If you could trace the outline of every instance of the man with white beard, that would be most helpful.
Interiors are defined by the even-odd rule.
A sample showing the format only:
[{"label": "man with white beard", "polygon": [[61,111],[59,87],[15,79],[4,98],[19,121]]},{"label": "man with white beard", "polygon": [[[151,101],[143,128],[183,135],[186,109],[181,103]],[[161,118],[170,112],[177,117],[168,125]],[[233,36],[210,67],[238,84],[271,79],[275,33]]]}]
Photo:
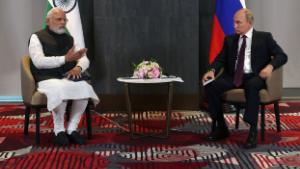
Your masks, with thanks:
[{"label": "man with white beard", "polygon": [[[65,28],[67,21],[65,12],[60,8],[53,8],[48,13],[46,19],[47,27],[31,35],[29,43],[29,52],[31,60],[30,67],[33,75],[38,86],[38,91],[45,94],[47,97],[47,107],[49,111],[51,111],[53,118],[55,138],[55,143],[61,146],[65,146],[71,143],[78,144],[84,144],[84,140],[77,131],[78,124],[90,98],[91,98],[94,104],[98,104],[99,100],[91,85],[82,79],[82,74],[89,66],[89,61],[86,55],[87,48],[77,49],[71,36],[65,32]],[[68,100],[72,100],[72,104],[69,121],[65,129],[64,120],[64,116]]]}]

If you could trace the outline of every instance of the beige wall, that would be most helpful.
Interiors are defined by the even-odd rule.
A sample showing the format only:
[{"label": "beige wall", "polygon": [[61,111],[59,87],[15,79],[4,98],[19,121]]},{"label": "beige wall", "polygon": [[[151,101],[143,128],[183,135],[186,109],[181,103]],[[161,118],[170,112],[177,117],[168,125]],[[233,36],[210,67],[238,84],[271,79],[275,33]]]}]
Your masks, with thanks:
[{"label": "beige wall", "polygon": [[300,78],[299,71],[300,59],[299,55],[300,43],[300,36],[299,32],[300,28],[300,18],[299,20],[300,12],[299,8],[300,6],[300,0],[248,0],[246,6],[253,11],[255,16],[255,29],[260,30],[268,31],[272,32],[274,37],[288,55],[289,59],[287,63],[284,68],[284,88],[300,88]]},{"label": "beige wall", "polygon": [[46,0],[0,0],[0,60],[0,96],[20,96],[20,71],[19,67],[20,63],[20,57],[28,53],[27,45],[28,39],[32,31],[40,29],[42,25],[43,12],[46,6],[45,4]]}]

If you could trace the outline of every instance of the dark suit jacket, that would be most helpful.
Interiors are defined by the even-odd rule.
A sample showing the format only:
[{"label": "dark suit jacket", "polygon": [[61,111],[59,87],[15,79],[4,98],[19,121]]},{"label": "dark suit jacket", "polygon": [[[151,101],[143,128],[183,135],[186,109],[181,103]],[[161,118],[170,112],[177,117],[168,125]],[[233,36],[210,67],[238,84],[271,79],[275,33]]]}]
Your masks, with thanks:
[{"label": "dark suit jacket", "polygon": [[[281,48],[272,37],[271,33],[258,31],[253,30],[252,42],[251,51],[251,67],[254,74],[258,75],[261,70],[268,64],[273,65],[274,69],[278,68],[287,62],[287,56]],[[235,71],[235,67],[237,56],[238,45],[239,35],[235,34],[230,36],[225,37],[223,47],[221,51],[214,61],[210,67],[216,70],[216,74],[224,66],[224,72],[228,74],[233,76]],[[272,56],[274,57],[272,60]]]}]

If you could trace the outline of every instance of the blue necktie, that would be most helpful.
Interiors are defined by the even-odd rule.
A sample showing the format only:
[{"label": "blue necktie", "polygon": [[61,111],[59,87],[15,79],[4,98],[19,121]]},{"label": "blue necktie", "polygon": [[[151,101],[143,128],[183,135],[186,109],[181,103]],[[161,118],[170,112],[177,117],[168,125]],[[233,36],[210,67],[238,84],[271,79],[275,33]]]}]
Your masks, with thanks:
[{"label": "blue necktie", "polygon": [[237,59],[238,59],[237,61],[236,70],[234,76],[234,80],[233,82],[236,87],[238,87],[242,84],[244,72],[244,64],[245,56],[246,40],[247,36],[243,35],[242,37],[243,39],[242,44],[239,51]]}]

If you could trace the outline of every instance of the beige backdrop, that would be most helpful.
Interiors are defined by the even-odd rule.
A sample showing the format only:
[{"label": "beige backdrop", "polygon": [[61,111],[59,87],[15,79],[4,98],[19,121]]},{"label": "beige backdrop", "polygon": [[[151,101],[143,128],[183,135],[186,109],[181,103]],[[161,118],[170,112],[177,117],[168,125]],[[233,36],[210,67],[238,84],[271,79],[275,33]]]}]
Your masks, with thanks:
[{"label": "beige backdrop", "polygon": [[0,53],[1,57],[0,68],[0,96],[20,96],[20,71],[19,67],[20,63],[20,57],[23,55],[28,54],[27,43],[28,45],[28,39],[30,35],[33,30],[38,30],[42,24],[43,12],[46,6],[44,0],[0,0]]},{"label": "beige backdrop", "polygon": [[[300,43],[300,36],[299,32],[300,28],[300,9],[299,11],[300,4],[300,0],[249,0],[245,2],[247,2],[247,7],[253,10],[255,17],[255,27],[259,30],[269,31],[272,32],[274,37],[277,41],[287,53],[289,58],[288,62],[284,68],[284,88],[300,88],[300,75],[299,71],[300,59],[299,55]],[[300,93],[297,93],[299,97]],[[298,91],[297,89],[293,91]]]}]

